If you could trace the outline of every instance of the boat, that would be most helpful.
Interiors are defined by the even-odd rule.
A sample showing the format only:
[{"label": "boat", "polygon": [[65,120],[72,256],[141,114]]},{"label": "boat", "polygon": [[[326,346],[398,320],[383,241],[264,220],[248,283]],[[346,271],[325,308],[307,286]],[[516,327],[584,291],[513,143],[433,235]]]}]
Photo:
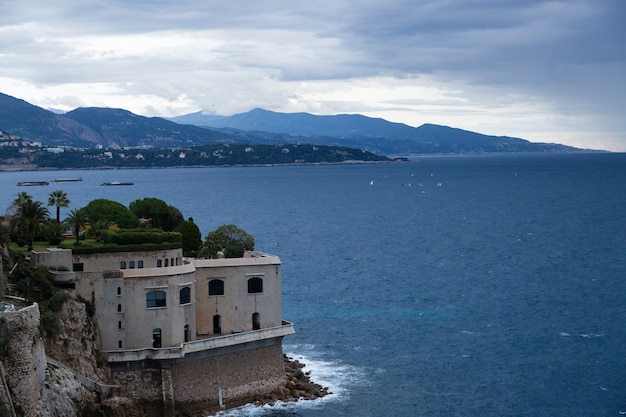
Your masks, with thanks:
[{"label": "boat", "polygon": [[123,186],[123,185],[127,186],[134,185],[134,183],[132,182],[121,182],[115,181],[113,182],[106,182],[99,185],[104,186]]},{"label": "boat", "polygon": [[59,178],[51,180],[53,182],[77,182],[82,181],[82,178]]},{"label": "boat", "polygon": [[23,182],[19,182],[18,181],[17,186],[45,186],[49,185],[49,183],[44,181],[27,181]]}]

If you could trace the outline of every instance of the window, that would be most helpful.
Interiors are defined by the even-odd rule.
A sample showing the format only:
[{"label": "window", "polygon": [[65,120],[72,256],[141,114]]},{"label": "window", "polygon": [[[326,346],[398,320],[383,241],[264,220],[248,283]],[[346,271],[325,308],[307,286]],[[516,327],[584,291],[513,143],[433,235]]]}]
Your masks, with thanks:
[{"label": "window", "polygon": [[73,271],[77,272],[81,272],[84,271],[84,264],[82,263],[73,263]]},{"label": "window", "polygon": [[118,341],[118,348],[121,349],[122,349],[123,345],[122,341],[120,341],[122,340]]},{"label": "window", "polygon": [[209,282],[209,295],[224,295],[224,281],[220,279],[214,279],[210,281]]},{"label": "window", "polygon": [[130,262],[129,260],[129,267],[130,269],[134,269],[135,267],[135,261],[131,260]]},{"label": "window", "polygon": [[118,321],[118,330],[121,330],[122,328],[122,321]]},{"label": "window", "polygon": [[180,304],[189,304],[191,301],[191,291],[190,287],[184,287],[180,289],[179,294],[180,300]]},{"label": "window", "polygon": [[117,287],[117,296],[121,296],[121,287]]},{"label": "window", "polygon": [[161,348],[161,329],[159,328],[153,329],[153,333],[152,331],[153,337],[153,348]]},{"label": "window", "polygon": [[255,277],[256,278],[252,278],[248,279],[248,293],[262,293],[263,291],[263,281],[261,278]]},{"label": "window", "polygon": [[146,294],[146,308],[162,307],[166,307],[166,291],[154,290]]},{"label": "window", "polygon": [[120,264],[120,269],[126,269],[126,263],[125,261],[121,261]]},{"label": "window", "polygon": [[189,342],[190,338],[189,337],[189,325],[185,325],[184,328],[184,340],[185,342]]},{"label": "window", "polygon": [[119,304],[117,306],[117,312],[120,313],[122,312],[122,306],[123,305]]},{"label": "window", "polygon": [[143,268],[144,266],[143,260],[139,260],[138,263],[138,268]]},{"label": "window", "polygon": [[166,257],[164,266],[167,267],[169,266],[169,258],[168,260]]},{"label": "window", "polygon": [[162,267],[162,261],[161,259],[157,259],[157,267]]},{"label": "window", "polygon": [[260,321],[260,315],[258,312],[254,312],[252,316],[253,330],[258,330],[261,328]]},{"label": "window", "polygon": [[213,333],[216,334],[221,334],[221,316],[219,315],[214,315],[213,318]]}]

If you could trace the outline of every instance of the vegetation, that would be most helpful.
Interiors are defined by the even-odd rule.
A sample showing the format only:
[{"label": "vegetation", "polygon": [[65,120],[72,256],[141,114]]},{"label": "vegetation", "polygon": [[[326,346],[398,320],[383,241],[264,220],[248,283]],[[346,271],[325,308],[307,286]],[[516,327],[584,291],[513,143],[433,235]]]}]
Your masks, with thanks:
[{"label": "vegetation", "polygon": [[57,223],[60,223],[60,208],[65,208],[69,206],[70,202],[66,192],[62,190],[54,190],[49,195],[48,206],[56,206],[56,219]]},{"label": "vegetation", "polygon": [[186,221],[182,222],[180,225],[179,230],[182,236],[182,247],[184,256],[196,256],[197,252],[198,252],[202,245],[202,239],[200,230],[191,217]]},{"label": "vegetation", "polygon": [[71,210],[68,216],[65,220],[65,224],[72,229],[75,239],[75,244],[77,247],[80,243],[80,234],[81,230],[87,225],[88,221],[86,210],[83,208],[79,209],[75,209]]},{"label": "vegetation", "polygon": [[171,149],[146,148],[128,149],[105,149],[65,150],[61,155],[43,151],[36,154],[34,161],[37,165],[43,167],[66,168],[129,167],[219,166],[312,163],[339,163],[349,161],[375,162],[380,161],[392,161],[389,158],[359,149],[337,146],[327,146],[303,144],[268,145],[260,144],[248,145],[220,144]]},{"label": "vegetation", "polygon": [[25,238],[28,245],[28,250],[32,250],[35,236],[49,217],[49,212],[43,205],[43,203],[37,201],[33,201],[32,198],[27,198],[19,204],[14,220],[14,227],[23,238]]},{"label": "vegetation", "polygon": [[90,224],[95,224],[99,222],[110,222],[115,224],[121,228],[135,228],[139,226],[139,220],[130,210],[120,203],[111,200],[103,199],[96,199],[87,204],[84,208],[86,216]]},{"label": "vegetation", "polygon": [[129,210],[138,218],[142,219],[153,227],[168,231],[175,231],[184,220],[182,213],[176,208],[157,198],[145,198],[140,200],[136,200],[130,203]]},{"label": "vegetation", "polygon": [[134,245],[148,243],[153,243],[157,244],[162,243],[169,243],[182,242],[181,234],[177,232],[165,232],[159,229],[123,229],[115,231],[105,231],[102,235],[102,241],[105,243],[111,243],[119,245]]},{"label": "vegetation", "polygon": [[231,258],[242,257],[245,251],[254,249],[254,238],[242,229],[233,224],[224,224],[208,234],[204,242],[200,251],[200,256],[207,256],[212,258],[219,257],[218,253],[222,253],[226,257]]}]

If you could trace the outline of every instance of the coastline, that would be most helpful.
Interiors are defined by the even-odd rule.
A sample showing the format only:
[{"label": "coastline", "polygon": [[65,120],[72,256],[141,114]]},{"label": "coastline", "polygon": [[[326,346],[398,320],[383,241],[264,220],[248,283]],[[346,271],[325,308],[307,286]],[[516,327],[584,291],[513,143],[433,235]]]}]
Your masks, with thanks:
[{"label": "coastline", "polygon": [[285,382],[280,386],[276,392],[263,396],[258,396],[235,402],[228,403],[225,408],[215,408],[208,410],[210,416],[218,416],[231,415],[228,410],[232,410],[246,406],[261,408],[265,406],[273,406],[279,403],[293,403],[301,401],[309,401],[317,399],[333,394],[328,388],[314,382],[310,378],[310,373],[302,370],[307,366],[296,359],[289,357],[283,353],[285,368]]}]

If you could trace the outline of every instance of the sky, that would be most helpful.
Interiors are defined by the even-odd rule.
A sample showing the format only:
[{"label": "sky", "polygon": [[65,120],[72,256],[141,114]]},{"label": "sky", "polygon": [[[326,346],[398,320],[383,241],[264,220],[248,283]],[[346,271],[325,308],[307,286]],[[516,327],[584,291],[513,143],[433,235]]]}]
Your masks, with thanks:
[{"label": "sky", "polygon": [[281,112],[307,112],[320,115],[361,114],[416,126],[429,122],[487,134],[519,137],[535,142],[551,142],[586,148],[626,152],[626,0],[577,0],[555,1],[527,0],[234,0],[226,1],[204,0],[0,0],[0,91],[41,107],[68,111],[78,107],[102,107],[123,108],[139,115],[170,117],[199,111],[226,116],[258,108]]}]

